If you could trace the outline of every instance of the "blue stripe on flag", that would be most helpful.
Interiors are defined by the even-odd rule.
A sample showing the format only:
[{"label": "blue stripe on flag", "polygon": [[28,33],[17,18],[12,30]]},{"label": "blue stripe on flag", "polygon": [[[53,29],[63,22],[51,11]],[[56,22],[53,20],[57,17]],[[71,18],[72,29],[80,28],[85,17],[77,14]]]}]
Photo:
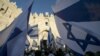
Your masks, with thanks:
[{"label": "blue stripe on flag", "polygon": [[22,32],[19,28],[16,27],[14,30],[14,31],[11,35],[8,40],[9,41],[18,35]]},{"label": "blue stripe on flag", "polygon": [[81,2],[76,2],[78,3],[74,4],[71,6],[57,13],[54,13],[59,17],[60,17],[66,21],[89,21],[90,19],[88,11],[84,4],[80,1]]},{"label": "blue stripe on flag", "polygon": [[[99,11],[95,13],[93,9],[91,9],[91,6],[94,5],[94,7],[93,8],[95,8],[96,11],[98,10],[98,8],[95,8],[98,5],[99,6],[100,5],[100,1],[99,0],[80,0],[80,1],[72,5],[72,6],[69,7],[62,10],[56,13],[54,13],[56,15],[66,21],[76,21],[76,22],[83,22],[83,21],[98,21],[99,20],[100,21],[100,19],[99,19],[100,17],[99,16],[97,17],[96,15],[99,15],[100,14]],[[97,4],[97,5],[94,4]],[[66,5],[65,5],[66,6]],[[89,8],[90,7],[90,8]],[[100,8],[100,7],[99,7]]]},{"label": "blue stripe on flag", "polygon": [[[23,53],[24,51],[22,49],[24,49],[24,46],[22,46],[22,45],[24,45],[25,43],[22,42],[25,40],[25,38],[22,38],[26,36],[27,30],[26,29],[28,27],[29,15],[30,15],[31,8],[33,3],[31,2],[31,3],[29,7],[26,7],[26,10],[23,11],[23,13],[17,18],[16,24],[15,24],[14,30],[12,29],[14,32],[13,32],[11,30],[12,34],[10,34],[10,36],[4,45],[1,46],[0,48],[0,56],[19,56],[19,55],[22,55],[22,53],[25,54]],[[17,51],[17,49],[19,50],[20,48],[22,48],[21,51]],[[15,39],[16,41],[11,41]],[[17,35],[22,34],[20,36]],[[24,13],[27,13],[27,14],[24,14]],[[20,22],[20,25],[19,25],[19,22]],[[23,25],[26,24],[26,26]],[[18,26],[19,28],[16,28]],[[18,46],[18,45],[21,45],[21,46]],[[17,49],[14,49],[14,48],[17,48]],[[26,12],[28,10],[28,12]],[[20,19],[22,19],[21,21]],[[23,24],[21,24],[22,22]],[[24,28],[22,26],[24,26]],[[22,41],[20,39],[22,39]],[[19,42],[21,42],[20,44]],[[20,31],[23,30],[23,31]],[[23,21],[25,21],[23,22]],[[21,28],[19,29],[19,28]],[[22,29],[20,30],[20,29]],[[10,45],[12,45],[10,46]],[[8,52],[8,51],[10,51]],[[16,53],[18,53],[16,54]],[[28,9],[27,8],[28,8]],[[19,20],[20,20],[20,21]],[[27,21],[27,22],[26,21]],[[27,27],[26,27],[27,26]],[[25,31],[26,30],[26,31]],[[23,31],[24,31],[24,32]],[[23,33],[22,33],[23,32]],[[26,32],[26,33],[25,32]],[[15,44],[14,43],[15,43]],[[22,43],[23,43],[23,44]],[[22,44],[22,45],[21,44]],[[22,47],[23,47],[23,48]],[[23,52],[22,51],[23,51]],[[16,53],[15,52],[16,52]],[[19,54],[20,53],[20,54]]]},{"label": "blue stripe on flag", "polygon": [[0,55],[3,56],[7,56],[7,42],[9,41],[18,35],[22,32],[19,28],[16,27],[14,30],[14,31],[10,36],[6,43],[1,47],[2,49],[0,51]]},{"label": "blue stripe on flag", "polygon": [[[27,22],[27,28],[28,30],[29,21],[30,13],[32,8],[33,2],[32,3],[29,7],[28,10]],[[27,30],[27,32],[28,32],[28,31]]]}]

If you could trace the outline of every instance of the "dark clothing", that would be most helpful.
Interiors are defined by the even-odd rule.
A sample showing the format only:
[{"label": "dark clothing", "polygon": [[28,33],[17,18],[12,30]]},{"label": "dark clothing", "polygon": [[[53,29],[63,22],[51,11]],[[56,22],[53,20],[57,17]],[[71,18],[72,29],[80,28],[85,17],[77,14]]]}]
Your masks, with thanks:
[{"label": "dark clothing", "polygon": [[64,52],[60,49],[56,51],[56,56],[64,56]]},{"label": "dark clothing", "polygon": [[42,51],[39,50],[35,51],[35,56],[41,56],[41,52]]}]

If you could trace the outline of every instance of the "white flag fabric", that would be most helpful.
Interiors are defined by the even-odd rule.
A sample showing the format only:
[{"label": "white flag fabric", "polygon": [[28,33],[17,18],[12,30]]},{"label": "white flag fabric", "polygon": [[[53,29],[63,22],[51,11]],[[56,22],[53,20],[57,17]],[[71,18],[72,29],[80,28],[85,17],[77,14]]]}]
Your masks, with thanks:
[{"label": "white flag fabric", "polygon": [[82,22],[86,21],[84,22],[89,21],[100,21],[100,16],[99,18],[100,14],[99,12],[100,8],[99,5],[100,7],[100,1],[98,0],[59,0],[52,9],[53,9],[55,15],[61,18],[66,21],[71,21],[78,22]]},{"label": "white flag fabric", "polygon": [[99,26],[100,20],[100,12],[99,14],[100,10],[99,12],[100,8],[100,1],[98,0],[57,0],[56,4],[52,7],[55,17],[56,24],[62,40],[63,40],[64,44],[66,44],[71,50],[74,54],[76,56],[83,56],[86,52],[90,51],[95,53],[96,52],[100,51],[100,43],[99,45],[100,41],[100,37],[99,39],[100,33],[99,35],[100,31],[99,30],[100,26],[99,28],[100,24]]},{"label": "white flag fabric", "polygon": [[[22,12],[23,11],[14,21],[9,27],[4,30],[5,31],[0,32],[1,36],[3,37],[3,36],[7,38],[5,39],[1,39],[4,40],[4,41],[1,47],[0,48],[0,56],[24,56],[25,43],[26,39],[27,35],[26,37],[27,33],[27,28],[28,28],[27,24],[28,26],[28,21],[31,9],[33,2],[33,0],[28,0],[30,1],[26,0],[14,0],[16,3],[18,7],[22,8]],[[6,36],[4,36],[5,33]]]}]

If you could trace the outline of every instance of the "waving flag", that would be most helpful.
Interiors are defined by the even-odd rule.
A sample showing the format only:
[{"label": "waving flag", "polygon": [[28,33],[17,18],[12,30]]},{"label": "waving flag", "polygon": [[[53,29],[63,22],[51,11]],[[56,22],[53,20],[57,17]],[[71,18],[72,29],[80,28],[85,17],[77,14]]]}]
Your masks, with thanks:
[{"label": "waving flag", "polygon": [[99,8],[100,4],[100,1],[98,0],[59,0],[58,3],[57,2],[53,8],[54,14],[59,17],[66,21],[71,21],[78,22],[91,21],[100,21],[100,6]]},{"label": "waving flag", "polygon": [[[5,41],[0,48],[0,56],[24,56],[25,43],[26,39],[27,31],[28,26],[26,25],[28,25],[28,21],[31,9],[33,0],[28,0],[30,1],[26,0],[17,0],[19,1],[16,0],[15,1],[20,8],[22,8],[23,11],[22,14],[17,17],[14,21],[8,28],[1,32],[2,33],[1,36],[3,37],[4,36],[5,38],[4,33],[6,35],[7,34],[6,38],[7,36],[7,40],[3,39],[1,40],[5,40]],[[20,4],[21,5],[18,4],[19,2]],[[22,1],[22,5],[21,3]]]},{"label": "waving flag", "polygon": [[52,47],[54,43],[54,37],[50,29],[48,32],[48,40],[47,41],[48,47]]},{"label": "waving flag", "polygon": [[92,52],[96,52],[100,51],[99,46],[100,48],[100,40],[99,35],[100,37],[100,30],[99,32],[100,24],[99,26],[100,20],[100,1],[98,0],[57,0],[56,4],[52,7],[53,11],[55,15],[56,24],[61,37],[61,40],[62,38],[64,42],[71,50],[72,51],[73,51],[75,56],[83,56],[86,52],[90,51]]}]

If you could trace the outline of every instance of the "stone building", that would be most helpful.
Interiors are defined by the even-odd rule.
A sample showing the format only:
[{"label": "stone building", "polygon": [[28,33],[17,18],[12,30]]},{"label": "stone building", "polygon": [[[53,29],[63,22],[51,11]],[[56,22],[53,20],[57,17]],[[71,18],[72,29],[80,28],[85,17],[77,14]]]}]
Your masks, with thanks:
[{"label": "stone building", "polygon": [[[10,30],[9,30],[3,34],[2,32],[4,32],[2,31],[9,27],[14,20],[22,13],[22,9],[17,7],[15,2],[11,2],[8,0],[0,0],[0,33],[2,33],[0,37],[1,38],[0,41],[0,47],[5,41],[6,39],[7,41],[8,33],[10,33]],[[2,38],[2,36],[3,36],[3,37]]]},{"label": "stone building", "polygon": [[[41,40],[48,40],[48,31],[51,30],[51,31],[54,36],[55,42],[56,40],[56,38],[59,37],[60,37],[60,36],[57,29],[55,21],[54,16],[53,14],[49,14],[48,12],[44,13],[38,13],[40,14],[36,13],[32,14],[31,12],[30,16],[29,25],[30,25],[29,29],[36,25],[37,25],[37,29],[33,31],[33,33],[30,34],[31,35],[34,34],[32,35],[36,34],[37,33],[37,34],[37,36],[33,37],[30,36],[30,39],[29,40],[31,44],[31,46],[33,42],[31,41],[36,41],[38,46],[40,46]],[[34,32],[35,32],[37,32],[35,33]]]},{"label": "stone building", "polygon": [[20,7],[19,9],[16,5],[16,2],[11,2],[8,0],[0,0],[0,31],[1,31],[10,25],[17,16],[18,18],[18,16],[22,11]]}]

